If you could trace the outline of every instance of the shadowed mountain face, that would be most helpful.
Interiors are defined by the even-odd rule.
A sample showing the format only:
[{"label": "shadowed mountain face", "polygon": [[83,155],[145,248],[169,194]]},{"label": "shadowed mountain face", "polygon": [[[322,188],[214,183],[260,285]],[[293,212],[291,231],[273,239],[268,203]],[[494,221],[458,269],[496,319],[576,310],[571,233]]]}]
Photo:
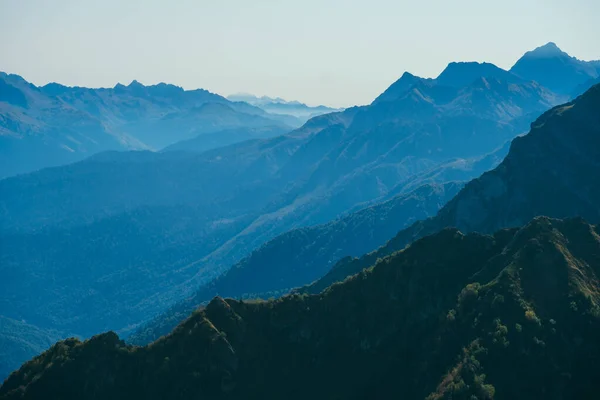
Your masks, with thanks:
[{"label": "shadowed mountain face", "polygon": [[419,222],[400,232],[384,246],[375,252],[353,260],[347,259],[342,261],[320,280],[303,290],[318,292],[331,284],[357,272],[370,265],[378,258],[401,249],[416,239],[448,227],[455,227],[465,232],[492,232],[500,228],[520,226],[537,215],[545,215],[558,218],[581,216],[593,222],[600,221],[600,91],[600,85],[596,85],[576,100],[548,111],[535,121],[529,134],[515,139],[507,156],[499,166],[467,184],[454,199],[441,209],[437,216],[425,221]]},{"label": "shadowed mountain face", "polygon": [[[32,85],[19,76],[0,73],[0,178],[51,166],[77,161],[96,153],[107,150],[146,149],[158,149],[175,142],[200,135],[243,126],[249,129],[270,126],[291,130],[289,118],[271,115],[256,107],[243,103],[234,103],[220,96],[201,89],[186,91],[179,87],[162,83],[154,86],[145,86],[135,81],[128,86],[118,85],[110,89],[94,89],[78,87],[68,87],[53,83],[40,87]],[[299,125],[298,121],[293,121],[294,127]]]},{"label": "shadowed mountain face", "polygon": [[550,42],[527,53],[520,59],[516,63],[509,71],[524,79],[537,81],[538,83],[559,94],[568,95],[573,94],[574,89],[590,80],[597,79],[600,75],[600,70],[598,61],[582,61],[570,56],[557,47],[554,43]]},{"label": "shadowed mountain face", "polygon": [[71,339],[57,344],[10,376],[0,389],[0,399],[46,399],[49,395],[63,399],[100,398],[186,399],[192,396],[213,399],[289,399],[446,398],[521,399],[543,398],[550,392],[554,398],[594,399],[600,387],[600,376],[595,364],[600,352],[596,343],[600,332],[598,283],[600,244],[598,228],[579,220],[552,220],[539,217],[521,229],[504,230],[490,236],[446,230],[418,241],[405,250],[377,262],[375,266],[316,296],[291,295],[270,302],[244,302],[215,298],[205,309],[198,311],[166,337],[147,347],[127,347],[111,332],[83,342]]}]

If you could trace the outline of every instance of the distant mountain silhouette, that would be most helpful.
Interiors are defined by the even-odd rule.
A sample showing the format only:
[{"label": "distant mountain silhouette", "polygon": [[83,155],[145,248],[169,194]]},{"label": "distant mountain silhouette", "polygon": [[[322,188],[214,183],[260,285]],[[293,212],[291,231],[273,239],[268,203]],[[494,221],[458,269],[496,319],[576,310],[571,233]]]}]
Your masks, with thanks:
[{"label": "distant mountain silhouette", "polygon": [[598,62],[588,62],[580,60],[570,56],[564,52],[554,43],[550,42],[545,45],[528,52],[516,62],[510,71],[524,79],[533,80],[553,91],[559,94],[567,95],[571,95],[576,87],[600,76],[600,69],[598,69]]},{"label": "distant mountain silhouette", "polygon": [[263,109],[263,110],[272,114],[291,115],[305,121],[312,117],[327,113],[341,111],[343,110],[322,105],[316,106],[307,106],[306,104],[296,101],[287,101],[281,98],[273,98],[266,96],[259,97],[249,94],[241,93],[228,96],[227,98],[232,101],[241,101]]},{"label": "distant mountain silhouette", "polygon": [[32,85],[19,76],[0,73],[0,178],[41,168],[74,162],[99,152],[109,150],[144,149],[158,149],[184,139],[189,139],[199,135],[240,127],[253,128],[273,126],[291,130],[290,124],[296,127],[300,125],[296,118],[269,114],[261,109],[245,103],[234,103],[220,96],[201,89],[186,91],[179,87],[162,83],[157,85],[145,86],[134,80],[128,87],[120,84],[111,89],[93,89],[78,87],[68,87],[55,83],[40,87]]}]

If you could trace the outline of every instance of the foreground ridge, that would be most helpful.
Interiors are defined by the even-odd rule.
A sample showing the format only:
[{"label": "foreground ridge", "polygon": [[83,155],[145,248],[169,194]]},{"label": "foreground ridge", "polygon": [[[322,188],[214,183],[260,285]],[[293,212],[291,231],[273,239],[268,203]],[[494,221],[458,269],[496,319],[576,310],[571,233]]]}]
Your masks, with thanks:
[{"label": "foreground ridge", "polygon": [[146,347],[127,346],[113,333],[100,334],[84,342],[73,339],[60,342],[13,373],[0,389],[0,399],[83,398],[125,398],[292,399],[343,399],[396,397],[409,398],[544,398],[548,393],[557,398],[592,398],[600,389],[600,374],[593,365],[600,355],[596,338],[600,331],[600,284],[600,230],[580,219],[560,220],[538,217],[522,228],[501,230],[492,235],[466,234],[451,228],[419,240],[404,250],[378,261],[376,265],[317,295],[290,295],[278,300],[247,302],[217,298],[191,316],[169,335]]}]

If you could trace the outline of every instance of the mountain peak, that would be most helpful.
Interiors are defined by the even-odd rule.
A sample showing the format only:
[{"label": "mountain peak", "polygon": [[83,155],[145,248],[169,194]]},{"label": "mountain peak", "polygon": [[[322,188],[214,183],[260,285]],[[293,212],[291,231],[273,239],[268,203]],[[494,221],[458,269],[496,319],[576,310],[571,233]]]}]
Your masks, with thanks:
[{"label": "mountain peak", "polygon": [[560,56],[570,56],[563,51],[553,42],[548,42],[547,44],[538,47],[533,50],[526,53],[524,57],[529,57],[546,58]]},{"label": "mountain peak", "polygon": [[145,86],[138,81],[134,79],[127,87],[130,88],[139,87],[143,87]]},{"label": "mountain peak", "polygon": [[424,78],[419,77],[412,74],[408,72],[404,72],[400,78],[391,85],[379,96],[373,101],[373,105],[374,104],[382,102],[395,100],[407,92],[411,88],[416,84],[424,80]]},{"label": "mountain peak", "polygon": [[544,45],[539,47],[539,49],[543,49],[558,50],[560,51],[560,49],[556,44],[555,42],[549,42]]},{"label": "mountain peak", "polygon": [[[153,94],[161,96],[175,96],[179,95],[185,91],[182,87],[176,85],[164,83],[165,82],[160,82],[160,83],[153,85],[147,87]],[[146,87],[140,83],[140,88]],[[129,86],[133,85],[133,81],[131,85]]]},{"label": "mountain peak", "polygon": [[553,41],[527,52],[520,58],[509,71],[524,79],[538,82],[538,83],[556,93],[562,95],[571,95],[579,86],[597,78],[599,74],[597,66],[592,62],[583,61],[571,56],[562,50]]},{"label": "mountain peak", "polygon": [[479,78],[484,77],[496,78],[510,82],[518,81],[518,78],[507,71],[500,68],[493,64],[485,62],[451,62],[436,79],[437,83],[447,86],[462,87],[470,84]]}]

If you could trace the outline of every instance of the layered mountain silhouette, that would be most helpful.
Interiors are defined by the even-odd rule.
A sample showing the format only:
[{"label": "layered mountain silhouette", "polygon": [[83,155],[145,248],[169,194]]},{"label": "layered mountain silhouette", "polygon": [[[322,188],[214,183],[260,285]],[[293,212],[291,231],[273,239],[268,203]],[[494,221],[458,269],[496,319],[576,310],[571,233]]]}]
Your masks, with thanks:
[{"label": "layered mountain silhouette", "polygon": [[319,295],[293,295],[269,302],[246,302],[216,298],[176,328],[171,334],[146,347],[128,347],[113,333],[102,334],[83,342],[73,339],[60,342],[13,373],[0,388],[0,399],[45,399],[49,394],[62,399],[101,398],[186,399],[192,396],[215,399],[272,399],[453,398],[518,399],[551,397],[592,399],[600,389],[596,361],[600,356],[596,338],[600,334],[599,303],[600,230],[582,220],[555,220],[539,217],[520,229],[501,230],[493,235],[463,234],[456,230],[445,230],[423,239]]},{"label": "layered mountain silhouette", "polygon": [[[594,183],[589,183],[600,171],[593,161],[600,150],[600,133],[597,129],[600,100],[596,87],[583,97],[549,112],[532,124],[532,131],[525,137],[516,139],[512,150],[504,162],[494,170],[473,181],[434,218],[417,223],[399,234],[379,250],[354,260],[356,253],[344,248],[341,254],[348,256],[320,279],[300,291],[317,293],[336,281],[340,281],[370,265],[379,258],[401,249],[415,239],[448,227],[457,227],[467,232],[492,232],[500,228],[519,226],[536,215],[548,215],[562,217],[583,215],[591,220],[600,221],[600,209],[595,201],[600,199],[600,187]],[[196,307],[216,295],[238,297],[244,293],[258,293],[267,298],[272,291],[285,289],[286,286],[259,286],[245,292],[227,287],[235,271],[235,267],[222,277],[226,284],[219,287],[220,279],[202,289],[191,299],[153,321],[132,338],[133,343],[145,344],[167,333]],[[271,264],[266,260],[276,260],[275,267],[282,268],[297,265],[298,250],[288,251],[287,261],[275,252],[262,257],[260,266],[244,265],[251,274],[257,276],[278,276],[272,271],[262,274],[262,267]],[[577,189],[588,187],[592,192],[583,197],[589,201],[583,206],[578,206]],[[311,260],[321,263],[320,274],[327,271],[329,265],[317,255],[313,255]],[[353,235],[344,232],[345,237],[356,237],[356,241],[367,240],[368,234],[363,232]],[[284,246],[295,243],[284,235],[278,240],[283,240]],[[503,196],[505,191],[517,197],[518,201]],[[494,194],[493,200],[487,200],[487,193]],[[571,110],[577,110],[577,116],[570,117]],[[561,179],[555,179],[554,175],[560,170]],[[468,190],[477,186],[476,195]],[[248,276],[239,281],[247,282],[252,280]],[[286,273],[287,277],[303,275]],[[575,134],[571,132],[574,126],[579,131]],[[469,223],[474,214],[478,219]],[[386,231],[384,237],[392,236]],[[579,165],[592,162],[589,166]],[[261,278],[260,283],[269,281]],[[301,280],[295,280],[299,287]]]},{"label": "layered mountain silhouette", "polygon": [[242,102],[232,102],[220,96],[201,89],[186,91],[179,87],[162,83],[157,85],[145,86],[135,80],[128,86],[118,84],[114,88],[94,89],[79,87],[68,87],[55,83],[40,87],[36,87],[19,76],[0,73],[0,178],[46,167],[77,161],[96,153],[107,150],[146,149],[158,149],[182,140],[205,134],[244,126],[248,129],[275,126],[288,131],[300,124],[295,118],[269,114],[261,109]]},{"label": "layered mountain silhouette", "polygon": [[[535,84],[520,84],[520,91],[508,90],[513,85],[496,79],[481,78],[466,87],[453,90],[453,97],[429,84],[415,86],[399,99],[317,117],[292,133],[272,139],[249,141],[197,154],[189,152],[116,152],[99,154],[84,161],[0,181],[3,267],[15,275],[5,290],[32,288],[38,297],[49,298],[43,310],[29,301],[15,299],[31,297],[20,290],[0,300],[13,318],[31,321],[63,311],[70,313],[56,320],[70,323],[69,330],[81,333],[109,328],[118,330],[138,322],[218,275],[269,240],[288,230],[327,222],[366,203],[385,200],[419,186],[415,179],[425,175],[428,183],[444,183],[445,176],[428,174],[449,163],[476,158],[492,151],[526,129],[525,115],[541,113],[555,102],[554,96]],[[111,305],[93,299],[108,296],[128,306],[118,295],[126,292],[136,307],[108,325]],[[96,282],[93,271],[114,271],[106,285],[89,292],[87,282]],[[99,315],[59,304],[77,304],[69,296],[95,304]],[[44,271],[63,277],[48,284]],[[130,283],[138,287],[109,294],[108,288],[126,288]],[[471,169],[462,179],[478,176],[483,170]],[[143,280],[130,278],[147,269]],[[45,327],[57,328],[53,322],[43,318]],[[152,252],[133,250],[144,248],[152,243]],[[74,269],[86,275],[75,279]],[[53,297],[59,289],[66,297]],[[137,309],[147,310],[136,318]],[[153,292],[151,301],[147,298],[149,289]]]},{"label": "layered mountain silhouette", "polygon": [[[417,80],[402,93],[398,84],[385,101],[312,118],[299,129],[275,138],[251,140],[209,150],[150,152],[103,152],[78,163],[0,180],[0,242],[2,286],[0,293],[1,315],[45,329],[87,336],[106,329],[127,333],[228,270],[271,239],[278,238],[275,248],[286,248],[285,232],[330,222],[371,206],[384,217],[388,211],[376,204],[402,198],[425,184],[434,185],[474,178],[497,163],[511,139],[526,132],[534,118],[563,99],[537,83],[508,81],[498,76],[477,76],[465,86],[440,84],[433,80]],[[322,246],[324,263],[312,271],[307,256],[298,260],[297,268],[264,286],[280,293],[316,277],[343,255],[333,243]],[[261,117],[250,104],[206,102],[175,118],[193,121],[193,113],[217,115],[224,108],[243,107],[245,115]],[[113,90],[133,93],[144,98],[150,87],[135,84]],[[461,79],[473,73],[473,65],[459,64],[452,69],[464,67],[466,72],[450,74]],[[319,244],[323,237],[318,231],[306,244]],[[365,245],[376,247],[386,239],[383,235]],[[230,294],[244,295],[263,288],[259,286]],[[52,86],[53,97],[64,89]],[[9,93],[13,102],[20,102],[18,95]],[[485,65],[483,71],[496,70]]]},{"label": "layered mountain silhouette", "polygon": [[340,281],[370,265],[378,258],[401,249],[416,239],[448,227],[455,227],[465,232],[481,232],[488,233],[503,228],[520,226],[538,214],[559,218],[580,216],[594,222],[600,222],[600,162],[600,85],[596,85],[574,101],[554,108],[544,114],[533,123],[529,134],[515,139],[507,156],[499,166],[468,183],[435,217],[415,224],[401,231],[384,246],[376,251],[357,259],[345,259],[333,268],[327,275],[303,290],[310,292],[319,292],[336,281]]}]

